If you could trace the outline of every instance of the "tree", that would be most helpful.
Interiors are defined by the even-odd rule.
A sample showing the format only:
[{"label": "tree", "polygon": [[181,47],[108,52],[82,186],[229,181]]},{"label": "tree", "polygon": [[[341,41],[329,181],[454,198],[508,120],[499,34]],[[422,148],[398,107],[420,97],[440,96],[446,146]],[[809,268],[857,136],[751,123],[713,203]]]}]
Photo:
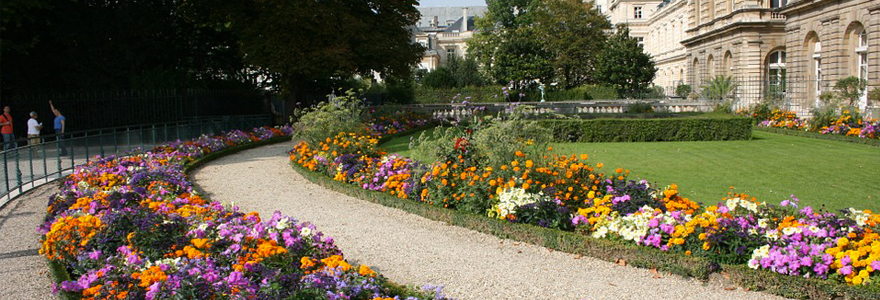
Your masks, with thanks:
[{"label": "tree", "polygon": [[499,83],[514,82],[515,88],[527,87],[536,80],[547,83],[554,80],[562,82],[565,87],[569,88],[588,83],[595,82],[593,76],[598,56],[605,43],[604,31],[611,28],[610,22],[594,8],[593,4],[575,0],[488,0],[489,11],[486,16],[477,20],[477,34],[469,42],[469,50],[486,69],[488,74]]},{"label": "tree", "polygon": [[656,72],[655,66],[650,56],[644,52],[642,46],[638,44],[637,40],[629,35],[629,29],[623,24],[617,26],[616,31],[609,39],[607,48],[601,54],[597,68],[597,79],[602,83],[614,86],[619,90],[620,94],[631,97],[645,91],[653,80]]},{"label": "tree", "polygon": [[83,0],[32,1],[13,0],[2,2],[4,16],[0,30],[2,37],[2,86],[20,91],[35,90],[42,92],[61,91],[206,87],[224,81],[242,84],[248,82],[241,77],[244,67],[236,42],[222,31],[203,27],[191,21],[180,12],[181,0],[108,1]]},{"label": "tree", "polygon": [[309,93],[329,92],[330,87],[321,87],[331,78],[345,78],[355,74],[368,75],[375,72],[400,78],[407,77],[424,50],[421,46],[412,42],[408,28],[417,21],[419,14],[415,6],[416,0],[333,0],[311,1],[257,0],[248,1],[234,0],[193,0],[191,5],[210,11],[209,24],[226,27],[234,33],[247,63],[270,71],[282,92],[307,104],[312,100],[305,97]]},{"label": "tree", "polygon": [[533,11],[535,29],[545,48],[550,54],[556,80],[562,83],[566,89],[589,83],[595,83],[594,74],[598,62],[599,54],[603,51],[606,41],[605,31],[613,28],[607,18],[595,9],[593,2],[585,2],[578,0],[546,0],[539,3]]},{"label": "tree", "polygon": [[496,83],[505,84],[512,82],[515,89],[526,87],[535,80],[548,81],[552,76],[551,55],[545,49],[534,28],[532,18],[529,12],[538,1],[534,0],[488,0],[488,13],[476,21],[477,33],[468,41],[469,51],[483,66]]}]

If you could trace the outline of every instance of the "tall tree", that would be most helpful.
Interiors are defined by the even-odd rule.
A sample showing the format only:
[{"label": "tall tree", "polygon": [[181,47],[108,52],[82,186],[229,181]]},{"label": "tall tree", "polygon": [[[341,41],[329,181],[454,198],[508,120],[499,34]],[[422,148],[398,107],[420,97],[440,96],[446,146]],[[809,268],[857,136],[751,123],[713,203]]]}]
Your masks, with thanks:
[{"label": "tall tree", "polygon": [[608,47],[602,52],[597,69],[597,79],[602,83],[616,87],[621,95],[632,97],[647,90],[655,76],[656,68],[650,55],[645,53],[642,47],[635,38],[630,36],[628,27],[619,23],[615,32],[608,40]]},{"label": "tall tree", "polygon": [[550,54],[552,58],[551,63],[553,67],[556,79],[567,88],[595,82],[594,74],[598,61],[599,54],[603,51],[606,41],[605,31],[612,29],[610,21],[596,9],[592,1],[586,2],[579,0],[546,0],[540,2],[533,11],[534,17],[534,27],[545,48]]},{"label": "tall tree", "polygon": [[476,23],[477,33],[468,41],[469,53],[483,65],[487,74],[500,84],[506,84],[511,81],[517,89],[528,86],[536,79],[544,81],[552,77],[552,67],[550,63],[550,54],[546,51],[536,35],[529,12],[538,0],[487,0],[489,10],[485,16],[477,19]]},{"label": "tall tree", "polygon": [[235,34],[247,63],[273,73],[281,91],[303,102],[310,100],[304,97],[311,92],[318,95],[330,93],[329,89],[314,91],[329,79],[357,74],[369,75],[373,72],[399,77],[406,77],[423,52],[422,46],[412,42],[409,29],[419,18],[415,0],[333,0],[311,1],[263,0],[192,0],[190,5],[211,10],[208,22],[227,28]]},{"label": "tall tree", "polygon": [[491,76],[499,83],[513,81],[517,87],[523,87],[536,80],[547,82],[554,80],[560,81],[568,88],[593,81],[592,74],[597,63],[597,53],[601,52],[605,41],[604,31],[611,28],[608,20],[593,8],[593,4],[575,0],[488,0],[489,11],[486,16],[477,20],[478,33],[469,42],[469,50],[483,65]]},{"label": "tall tree", "polygon": [[[133,89],[198,87],[208,81],[231,79],[243,67],[238,49],[231,37],[216,31],[198,27],[179,12],[180,0],[102,1],[94,0],[20,1],[22,0],[2,1],[4,17],[2,24],[2,81],[4,89],[49,91]],[[15,17],[6,19],[10,11]]]}]

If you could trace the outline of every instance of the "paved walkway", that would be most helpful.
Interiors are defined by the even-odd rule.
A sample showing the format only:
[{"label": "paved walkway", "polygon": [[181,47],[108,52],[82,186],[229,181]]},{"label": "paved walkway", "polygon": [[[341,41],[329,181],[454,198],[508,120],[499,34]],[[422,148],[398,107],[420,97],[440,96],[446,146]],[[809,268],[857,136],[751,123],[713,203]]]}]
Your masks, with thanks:
[{"label": "paved walkway", "polygon": [[782,299],[768,294],[744,291],[740,289],[729,290],[717,283],[708,284],[671,275],[658,276],[648,270],[622,266],[589,258],[583,258],[537,246],[507,240],[434,221],[330,191],[309,182],[289,167],[285,152],[294,146],[291,142],[249,150],[214,161],[194,173],[194,180],[216,200],[226,202],[233,201],[245,211],[257,211],[267,217],[277,210],[301,220],[310,221],[321,231],[333,237],[348,259],[375,267],[379,272],[396,282],[409,285],[445,285],[446,294],[461,299],[771,299]]},{"label": "paved walkway", "polygon": [[50,183],[32,190],[13,200],[0,210],[0,269],[0,299],[8,300],[23,299],[32,300],[55,299],[51,292],[52,286],[45,257],[38,255],[40,236],[36,229],[42,222],[45,215],[48,197],[58,191],[58,185]]}]

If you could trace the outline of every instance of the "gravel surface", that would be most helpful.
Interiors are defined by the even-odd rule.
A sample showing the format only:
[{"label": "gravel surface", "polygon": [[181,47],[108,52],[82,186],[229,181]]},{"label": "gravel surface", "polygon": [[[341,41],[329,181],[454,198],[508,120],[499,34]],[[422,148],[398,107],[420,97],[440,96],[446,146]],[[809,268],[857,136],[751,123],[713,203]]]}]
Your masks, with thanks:
[{"label": "gravel surface", "polygon": [[507,240],[434,221],[327,190],[306,180],[289,166],[286,152],[294,146],[288,142],[249,150],[214,161],[193,173],[192,178],[215,200],[226,202],[234,201],[244,211],[256,211],[267,218],[275,211],[315,224],[319,230],[333,237],[348,260],[369,265],[393,281],[408,285],[443,285],[445,294],[460,299],[761,299],[784,299],[769,294],[746,291],[715,282],[708,284],[667,274],[657,274],[648,270],[619,265],[586,257],[579,257],[537,246]]},{"label": "gravel surface", "polygon": [[34,300],[55,299],[51,292],[52,285],[45,258],[38,254],[39,248],[40,235],[37,231],[38,226],[42,224],[45,214],[48,197],[58,191],[58,185],[50,183],[41,187],[35,188],[16,198],[0,209],[0,265],[2,269],[0,273],[0,298],[5,300],[22,299]]}]

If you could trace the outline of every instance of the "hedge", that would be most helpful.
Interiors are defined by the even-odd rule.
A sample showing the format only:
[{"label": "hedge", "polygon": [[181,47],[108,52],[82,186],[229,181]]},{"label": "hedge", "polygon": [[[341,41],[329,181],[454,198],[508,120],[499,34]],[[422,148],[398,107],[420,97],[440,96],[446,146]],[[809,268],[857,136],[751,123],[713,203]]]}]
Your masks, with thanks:
[{"label": "hedge", "polygon": [[594,238],[576,233],[541,227],[529,224],[515,223],[474,214],[432,206],[428,204],[395,197],[379,191],[365,190],[356,186],[336,181],[320,173],[311,171],[292,162],[292,167],[306,179],[325,188],[367,201],[402,210],[431,220],[438,221],[507,239],[528,243],[559,251],[587,256],[611,262],[616,262],[622,259],[629,265],[642,268],[653,268],[686,277],[691,277],[706,281],[712,273],[720,272],[736,285],[753,290],[762,290],[781,296],[802,299],[877,299],[880,287],[851,286],[826,280],[785,275],[766,270],[751,269],[742,265],[720,265],[700,257],[686,256],[679,253],[665,252],[655,248],[638,246],[628,242]]},{"label": "hedge", "polygon": [[863,144],[876,147],[880,147],[880,139],[875,139],[863,138],[852,136],[848,136],[836,134],[823,134],[815,132],[782,128],[766,127],[756,126],[755,130],[779,134],[802,137],[847,142],[852,143]]},{"label": "hedge", "polygon": [[553,141],[558,142],[641,142],[664,141],[705,141],[728,140],[746,140],[751,138],[752,125],[750,118],[693,118],[637,119],[605,119],[583,120],[541,120],[537,122],[553,131]]}]

